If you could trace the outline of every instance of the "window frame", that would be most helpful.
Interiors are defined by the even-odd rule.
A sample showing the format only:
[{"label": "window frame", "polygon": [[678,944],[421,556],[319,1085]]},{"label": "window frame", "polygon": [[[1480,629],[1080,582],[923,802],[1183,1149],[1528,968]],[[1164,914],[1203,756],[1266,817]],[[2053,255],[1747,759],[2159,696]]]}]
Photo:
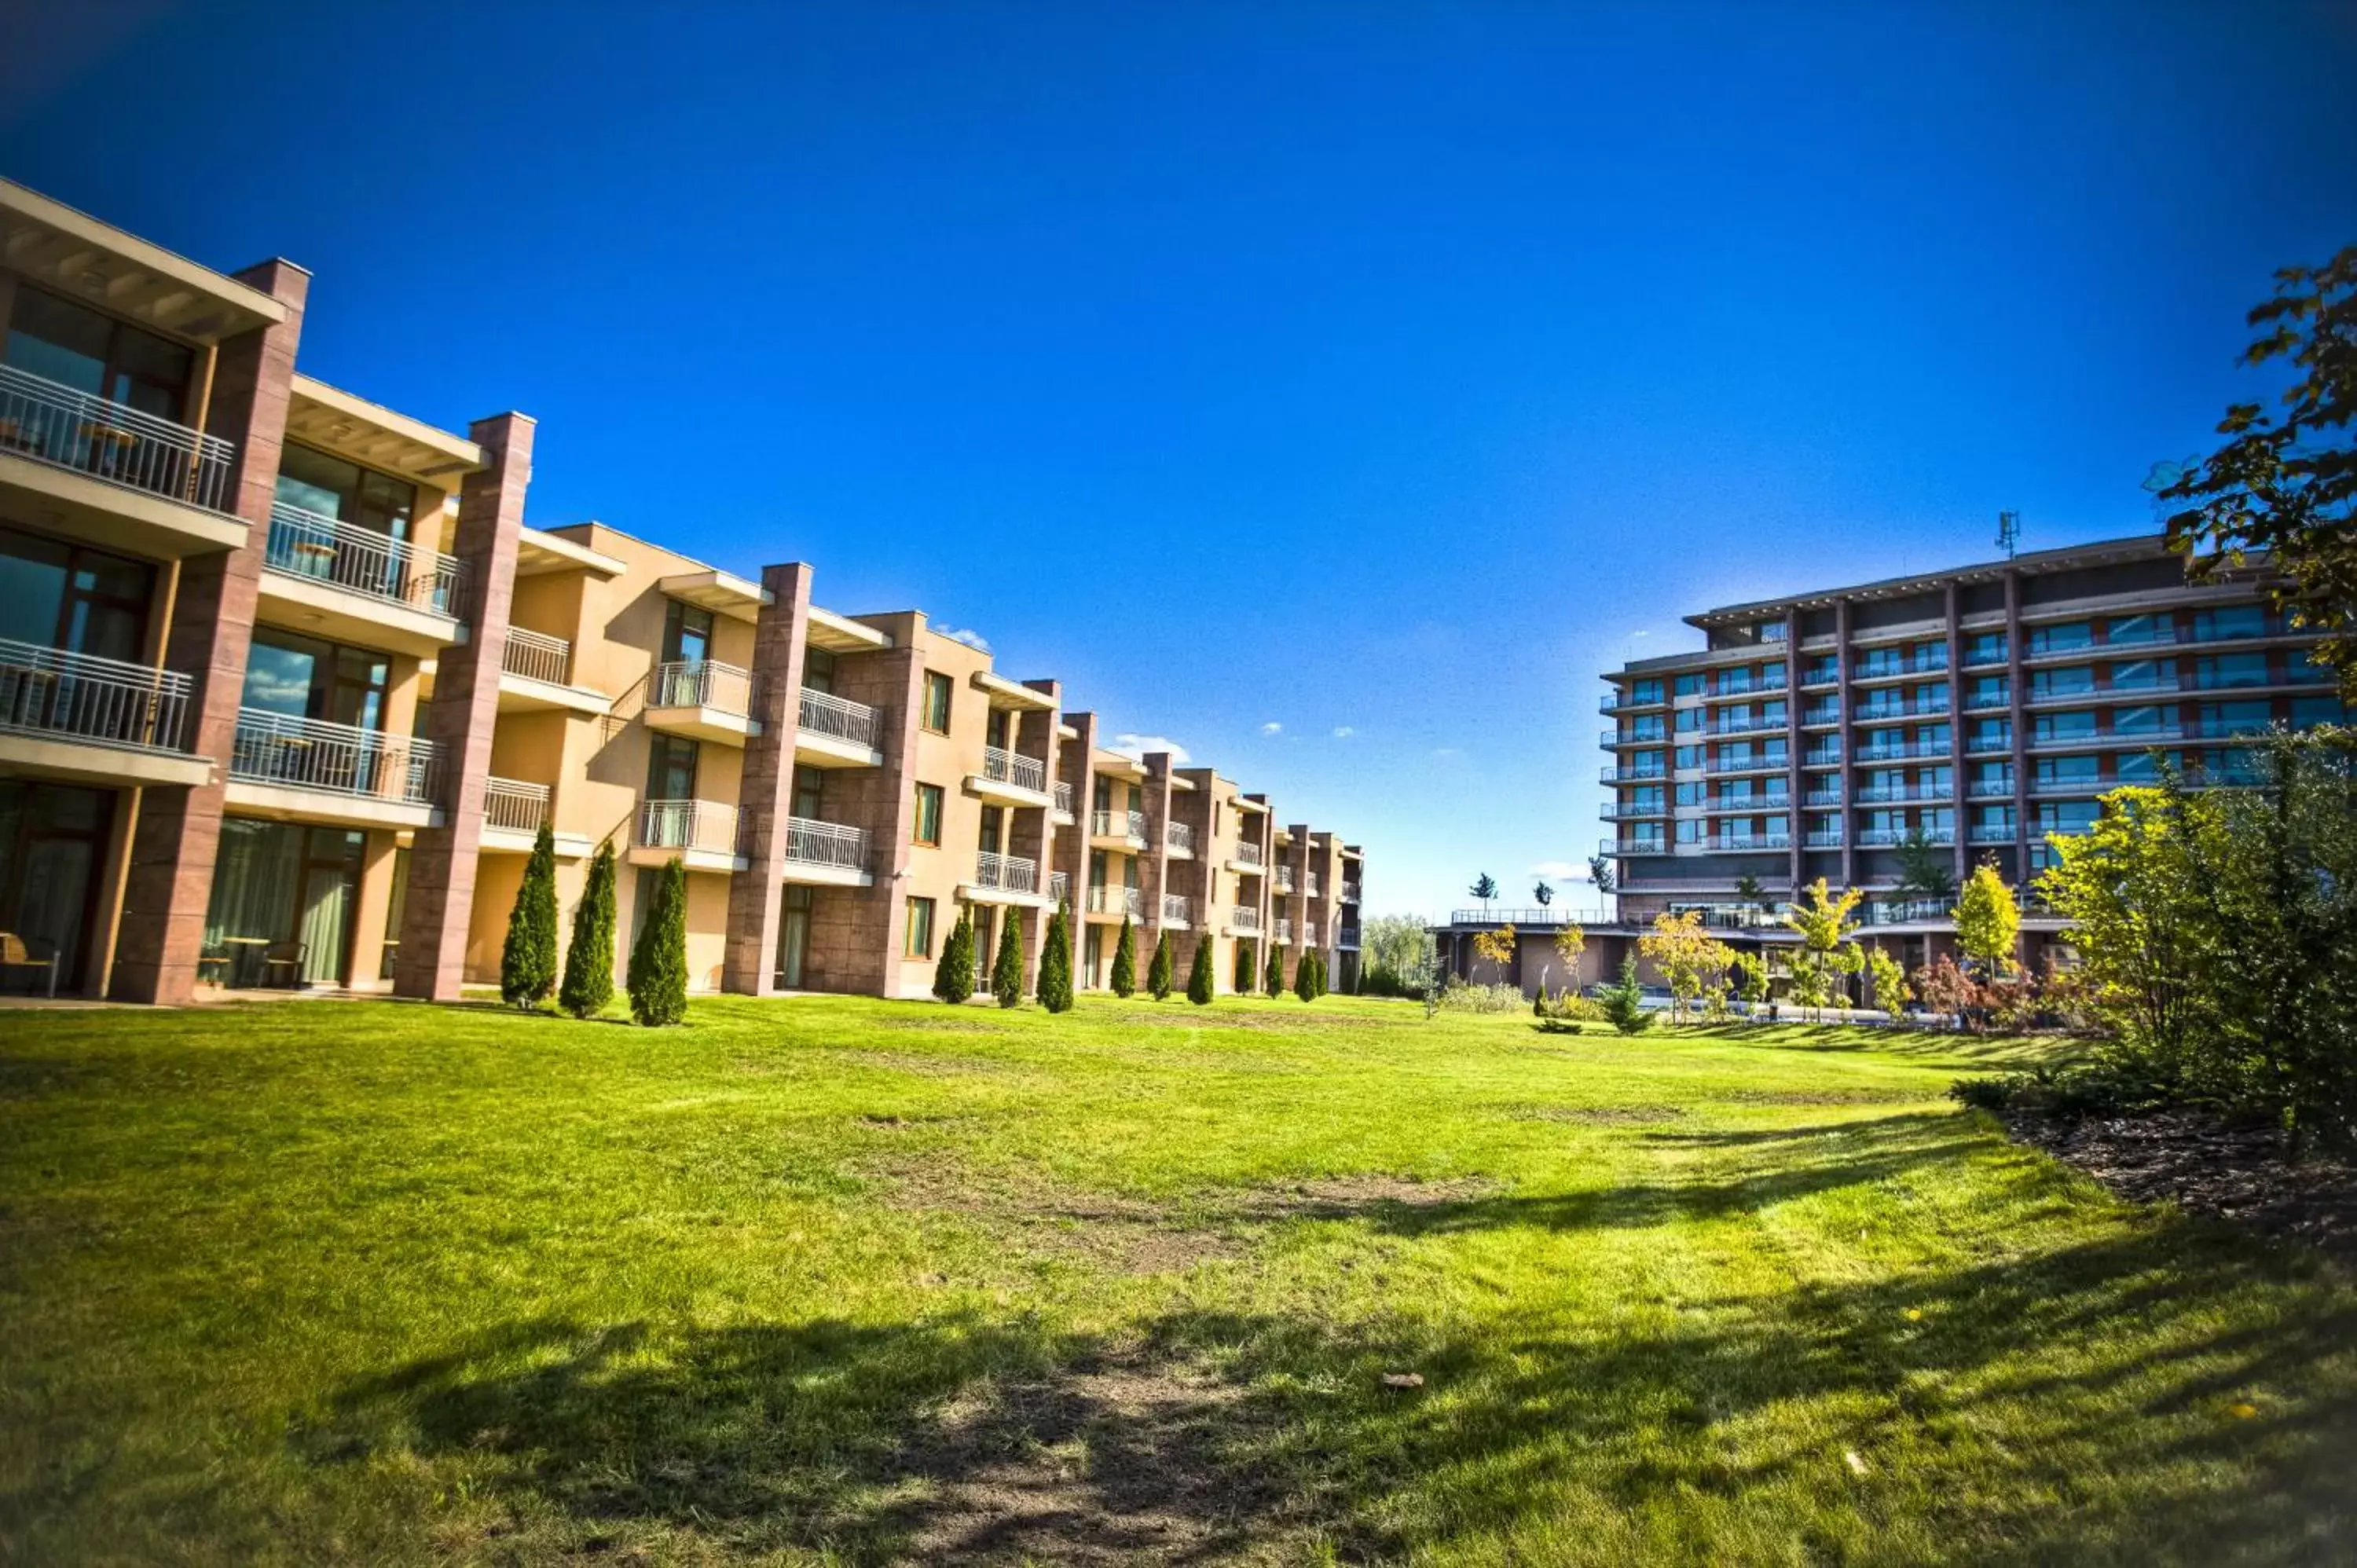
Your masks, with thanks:
[{"label": "window frame", "polygon": [[[947,673],[928,670],[923,672],[920,709],[920,728],[928,733],[945,736],[949,734],[952,712],[953,682]],[[934,722],[936,706],[939,711],[939,723]]]},{"label": "window frame", "polygon": [[[912,960],[929,960],[933,957],[932,943],[936,900],[930,897],[909,896],[904,900],[904,937],[902,958]],[[921,928],[922,940],[918,940]]]},{"label": "window frame", "polygon": [[[914,786],[914,802],[912,810],[911,843],[919,847],[940,848],[945,808],[945,793],[942,786],[919,780]],[[929,800],[931,822],[927,821]],[[925,836],[930,826],[931,837]]]}]

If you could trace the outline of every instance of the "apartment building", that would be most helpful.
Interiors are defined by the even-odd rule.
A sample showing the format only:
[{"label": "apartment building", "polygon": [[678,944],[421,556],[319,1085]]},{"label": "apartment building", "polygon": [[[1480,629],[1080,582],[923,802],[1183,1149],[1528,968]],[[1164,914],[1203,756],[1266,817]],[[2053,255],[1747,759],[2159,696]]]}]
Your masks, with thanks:
[{"label": "apartment building", "polygon": [[[1635,661],[1609,675],[1604,855],[1617,865],[1621,924],[1634,930],[1663,911],[1697,908],[1739,940],[1771,924],[1766,911],[1816,877],[1870,891],[1862,912],[1867,934],[1911,964],[1953,948],[1949,900],[1908,896],[1906,859],[1928,848],[1955,880],[1986,858],[2018,886],[2050,863],[2047,835],[2084,830],[2107,789],[2152,778],[2163,760],[2199,779],[2231,781],[2244,769],[2236,738],[2278,725],[2298,728],[2347,718],[2312,645],[2265,606],[2263,564],[2197,585],[2157,535],[2047,551],[1949,570],[1709,609],[1686,618],[1705,638],[1702,650]],[[2035,907],[2025,917],[2025,955],[2035,962],[2059,924]]]},{"label": "apartment building", "polygon": [[814,603],[808,564],[771,564],[749,580],[601,523],[527,526],[534,423],[511,412],[447,432],[304,374],[296,365],[309,274],[284,260],[222,275],[19,187],[0,187],[0,929],[28,960],[0,972],[0,986],[167,1003],[251,986],[305,986],[445,999],[496,977],[507,916],[538,828],[551,825],[568,908],[600,842],[620,853],[619,960],[673,858],[688,873],[690,976],[698,990],[927,994],[942,937],[966,911],[986,954],[1011,924],[1034,974],[1049,912],[1076,886],[1092,934],[1114,900],[1187,943],[1254,941],[1273,921],[1267,804],[1207,770],[1101,746],[1092,714],[1065,713],[1058,682],[1002,676],[988,653],[931,629],[920,611],[845,615]]}]

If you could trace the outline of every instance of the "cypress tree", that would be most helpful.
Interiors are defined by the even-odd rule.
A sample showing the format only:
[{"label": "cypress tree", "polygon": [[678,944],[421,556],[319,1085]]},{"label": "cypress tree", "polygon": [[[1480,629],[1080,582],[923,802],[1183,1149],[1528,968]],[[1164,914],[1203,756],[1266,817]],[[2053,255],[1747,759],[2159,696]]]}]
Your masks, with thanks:
[{"label": "cypress tree", "polygon": [[1167,929],[1162,931],[1149,966],[1147,987],[1154,1000],[1159,1002],[1167,999],[1174,988],[1175,973],[1175,960],[1169,933]]},{"label": "cypress tree", "polygon": [[554,840],[550,824],[544,819],[536,835],[511,914],[502,951],[500,980],[502,998],[511,1005],[535,1009],[551,995],[558,977],[558,927]]},{"label": "cypress tree", "polygon": [[1316,997],[1322,997],[1329,993],[1329,959],[1324,950],[1318,950],[1312,954],[1313,963],[1312,976]]},{"label": "cypress tree", "polygon": [[1269,950],[1263,987],[1265,993],[1272,997],[1281,996],[1285,989],[1284,972],[1284,949],[1273,945]]},{"label": "cypress tree", "polygon": [[1235,950],[1232,988],[1239,995],[1249,995],[1254,991],[1258,973],[1254,943],[1250,939],[1238,939]]},{"label": "cypress tree", "polygon": [[1297,997],[1306,1004],[1315,998],[1315,982],[1314,955],[1306,950],[1297,961],[1294,982],[1294,989]]},{"label": "cypress tree", "polygon": [[684,1021],[687,977],[685,916],[686,890],[683,863],[675,855],[664,869],[652,909],[647,914],[630,957],[627,983],[633,1017],[643,1026],[669,1026]]},{"label": "cypress tree", "polygon": [[1021,949],[1017,928],[1019,922],[1012,910],[1002,922],[1002,930],[993,968],[994,996],[1001,1008],[1014,1008],[1022,1001],[1023,969]]},{"label": "cypress tree", "polygon": [[1135,940],[1131,918],[1125,915],[1111,971],[1110,986],[1116,995],[1125,999],[1132,996],[1136,989]]},{"label": "cypress tree", "polygon": [[1211,953],[1212,940],[1206,935],[1198,940],[1188,982],[1187,992],[1189,1002],[1198,1005],[1209,1005],[1214,996],[1213,966]]},{"label": "cypress tree", "polygon": [[1073,1006],[1071,941],[1068,906],[1060,900],[1049,926],[1040,964],[1037,993],[1039,1003],[1049,1013],[1063,1013]]},{"label": "cypress tree", "polygon": [[613,989],[613,954],[616,922],[616,861],[611,840],[602,843],[592,864],[584,894],[575,911],[571,937],[558,997],[560,1006],[575,1017],[585,1018],[601,1012],[611,999]]},{"label": "cypress tree", "polygon": [[933,993],[942,1001],[954,1004],[963,1004],[974,995],[976,968],[974,938],[969,912],[961,909],[960,918],[944,942],[937,965]]}]

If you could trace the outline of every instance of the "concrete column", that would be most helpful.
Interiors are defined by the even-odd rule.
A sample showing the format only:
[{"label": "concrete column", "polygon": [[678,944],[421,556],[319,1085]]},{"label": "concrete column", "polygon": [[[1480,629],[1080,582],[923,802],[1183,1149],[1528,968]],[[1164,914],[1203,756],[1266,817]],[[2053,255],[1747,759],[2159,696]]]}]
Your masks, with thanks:
[{"label": "concrete column", "polygon": [[[913,819],[923,660],[919,644],[925,620],[915,612],[858,618],[893,639],[889,649],[843,658],[836,667],[837,693],[879,709],[877,749],[885,758],[881,767],[834,769],[827,781],[830,817],[868,832],[871,887],[822,889],[813,921],[809,973],[818,988],[887,997],[898,995]],[[954,907],[947,902],[936,912],[936,942],[954,918]]]},{"label": "concrete column", "polygon": [[1952,774],[1952,813],[1954,823],[1954,875],[1960,884],[1969,872],[1971,834],[1968,818],[1968,759],[1965,746],[1966,719],[1964,705],[1960,586],[1953,580],[1946,585],[1945,595],[1949,682],[1951,688]]},{"label": "concrete column", "polygon": [[[1027,688],[1047,694],[1057,705],[1047,712],[1028,712],[1018,715],[1015,749],[1020,755],[1042,761],[1048,794],[1053,801],[1064,750],[1056,734],[1060,719],[1060,682],[1052,679],[1030,679],[1022,682]],[[1038,868],[1039,894],[1047,896],[1060,837],[1051,808],[1013,811],[1008,820],[1008,853],[1033,860]],[[1026,991],[1036,991],[1039,961],[1052,912],[1009,905],[1006,918],[1017,920],[1022,948]]]},{"label": "concrete column", "polygon": [[423,733],[440,751],[443,822],[414,832],[395,974],[396,995],[448,1002],[459,997],[474,896],[485,790],[497,714],[498,692],[535,432],[533,419],[511,412],[473,423],[468,435],[484,451],[487,467],[462,479],[453,553],[468,564],[461,613],[468,638],[441,650]]},{"label": "concrete column", "polygon": [[286,306],[287,320],[225,341],[215,351],[206,432],[234,443],[229,509],[249,524],[248,541],[235,551],[191,558],[179,568],[162,663],[193,676],[191,749],[218,765],[205,787],[145,789],[130,850],[110,992],[118,1000],[176,1004],[190,999],[201,949],[238,713],[242,697],[309,274],[291,263],[274,259],[235,275]]},{"label": "concrete column", "polygon": [[1840,853],[1840,877],[1844,888],[1857,886],[1857,841],[1859,832],[1856,811],[1857,738],[1853,725],[1851,671],[1854,655],[1851,641],[1853,634],[1851,603],[1846,598],[1836,602],[1836,632],[1838,726],[1836,733],[1841,761],[1835,775],[1841,792],[1842,846]]},{"label": "concrete column", "polygon": [[[1179,891],[1170,885],[1168,852],[1168,829],[1173,815],[1172,757],[1167,753],[1148,753],[1140,759],[1147,778],[1138,789],[1140,802],[1146,818],[1147,847],[1140,855],[1140,884],[1145,911],[1144,925],[1157,945],[1163,929],[1161,897],[1166,891]],[[1146,954],[1140,954],[1141,975]]]},{"label": "concrete column", "polygon": [[749,865],[731,877],[721,988],[735,994],[774,994],[798,724],[813,568],[802,563],[766,565],[760,581],[770,600],[758,614],[752,659],[752,714],[761,731],[748,739],[742,765],[739,801],[739,842]]}]

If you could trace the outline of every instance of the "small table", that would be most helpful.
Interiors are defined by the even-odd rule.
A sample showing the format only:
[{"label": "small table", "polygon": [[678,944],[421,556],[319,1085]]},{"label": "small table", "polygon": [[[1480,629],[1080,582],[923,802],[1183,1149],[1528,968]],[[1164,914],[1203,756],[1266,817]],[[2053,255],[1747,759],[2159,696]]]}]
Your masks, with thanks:
[{"label": "small table", "polygon": [[222,939],[223,946],[238,950],[229,956],[230,974],[228,984],[239,988],[253,988],[253,970],[259,964],[264,950],[272,945],[270,939],[253,937],[231,937]]}]

